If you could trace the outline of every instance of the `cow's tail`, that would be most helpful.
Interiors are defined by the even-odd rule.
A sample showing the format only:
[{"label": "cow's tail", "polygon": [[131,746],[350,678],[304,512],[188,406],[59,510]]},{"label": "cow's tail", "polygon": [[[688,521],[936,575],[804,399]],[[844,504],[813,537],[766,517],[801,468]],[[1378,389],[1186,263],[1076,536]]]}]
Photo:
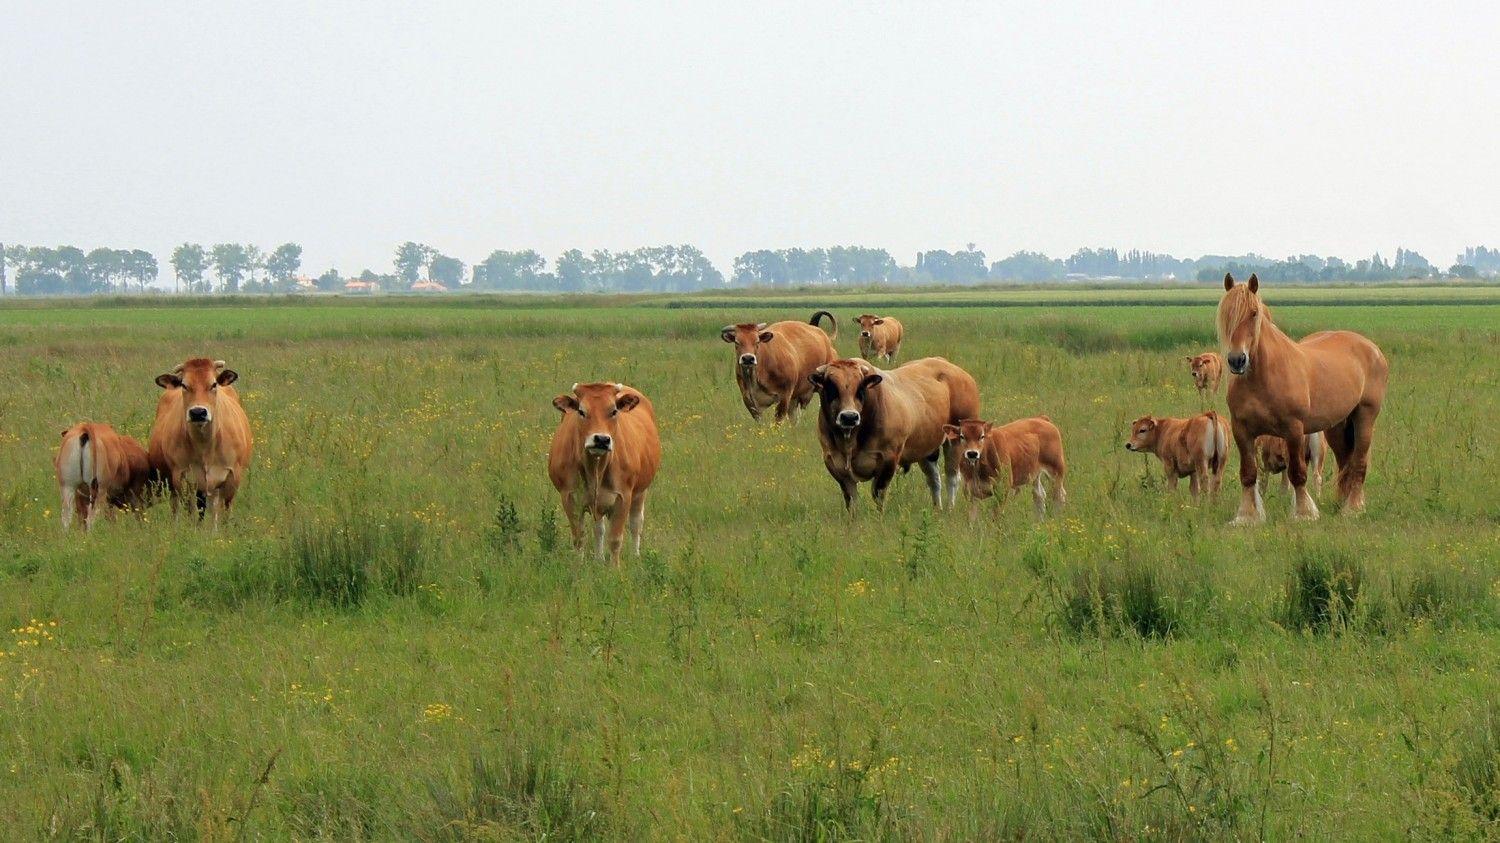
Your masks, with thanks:
[{"label": "cow's tail", "polygon": [[831,326],[830,339],[837,339],[838,335],[838,327],[836,319],[831,312],[824,310],[819,310],[814,313],[808,323],[814,326],[818,326],[822,317],[827,317]]},{"label": "cow's tail", "polygon": [[87,427],[82,427],[76,435],[67,437],[61,445],[62,457],[59,461],[61,477],[60,484],[68,488],[92,487],[96,481],[96,455],[90,432]]},{"label": "cow's tail", "polygon": [[1210,429],[1205,437],[1205,454],[1212,473],[1216,475],[1222,473],[1227,462],[1228,453],[1227,446],[1227,439],[1221,419],[1215,411],[1208,411],[1206,415],[1210,423]]}]

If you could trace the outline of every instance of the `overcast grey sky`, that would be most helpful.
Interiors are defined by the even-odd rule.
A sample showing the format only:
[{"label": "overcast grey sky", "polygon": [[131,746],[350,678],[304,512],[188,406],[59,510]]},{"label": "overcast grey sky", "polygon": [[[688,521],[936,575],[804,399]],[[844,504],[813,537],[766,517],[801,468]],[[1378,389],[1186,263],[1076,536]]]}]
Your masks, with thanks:
[{"label": "overcast grey sky", "polygon": [[388,269],[395,243],[415,238],[471,263],[496,248],[623,248],[671,242],[699,244],[727,274],[733,256],[749,248],[850,244],[887,247],[904,264],[920,249],[976,243],[995,259],[1023,247],[1062,256],[1081,246],[1138,247],[1177,254],[1330,252],[1347,258],[1414,247],[1445,267],[1464,244],[1500,244],[1500,3],[1248,3],[832,4],[796,3],[567,4],[61,3],[7,4],[0,12],[0,241],[151,248],[162,262],[180,241],[304,244],[304,271]]}]

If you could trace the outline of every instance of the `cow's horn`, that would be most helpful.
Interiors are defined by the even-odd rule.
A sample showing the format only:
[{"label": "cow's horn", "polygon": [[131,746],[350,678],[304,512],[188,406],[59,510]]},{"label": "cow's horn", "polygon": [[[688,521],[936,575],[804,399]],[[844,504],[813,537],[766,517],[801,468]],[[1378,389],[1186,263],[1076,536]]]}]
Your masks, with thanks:
[{"label": "cow's horn", "polygon": [[616,382],[614,385],[617,393],[622,391],[625,389],[625,385],[621,383]]},{"label": "cow's horn", "polygon": [[227,368],[227,363],[223,360],[214,360],[214,366],[216,371],[221,371]]},{"label": "cow's horn", "polygon": [[576,381],[572,386],[570,390],[572,392],[576,393],[579,385]]},{"label": "cow's horn", "polygon": [[174,367],[173,372],[174,375],[181,376],[185,370],[185,364],[179,363]]},{"label": "cow's horn", "polygon": [[762,322],[757,324],[756,329],[759,330],[764,330],[767,326],[768,323]]}]

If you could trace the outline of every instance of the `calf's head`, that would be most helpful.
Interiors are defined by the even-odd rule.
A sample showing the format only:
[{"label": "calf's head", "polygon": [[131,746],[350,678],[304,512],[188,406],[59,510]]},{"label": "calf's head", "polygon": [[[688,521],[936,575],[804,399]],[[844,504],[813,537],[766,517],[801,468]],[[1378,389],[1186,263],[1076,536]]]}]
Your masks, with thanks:
[{"label": "calf's head", "polygon": [[1127,450],[1139,452],[1155,452],[1159,436],[1159,423],[1154,417],[1148,415],[1139,418],[1132,422],[1125,446]]},{"label": "calf's head", "polygon": [[860,326],[860,338],[871,338],[875,326],[883,325],[885,321],[883,318],[870,314],[862,314],[856,319]]},{"label": "calf's head", "polygon": [[204,358],[195,358],[187,361],[155,379],[156,384],[164,389],[182,389],[184,416],[191,429],[202,430],[211,425],[217,416],[220,397],[219,388],[233,384],[239,378],[235,371],[227,368],[224,361]]},{"label": "calf's head", "polygon": [[1185,358],[1189,365],[1195,383],[1198,388],[1205,388],[1211,375],[1214,362],[1213,355],[1207,353],[1194,356],[1190,356]]},{"label": "calf's head", "polygon": [[975,419],[964,419],[957,425],[947,424],[943,426],[946,441],[954,443],[962,465],[977,463],[981,458],[988,444],[988,437],[992,429],[991,423]]},{"label": "calf's head", "polygon": [[555,397],[552,404],[564,414],[575,413],[579,418],[578,437],[584,453],[592,457],[604,457],[613,453],[618,444],[619,415],[633,410],[641,403],[639,394],[619,383],[590,383],[586,384],[573,384],[572,391]]},{"label": "calf's head", "polygon": [[878,389],[884,377],[863,361],[844,359],[821,366],[809,376],[820,397],[821,411],[831,427],[845,436],[858,429],[866,414],[866,406],[873,391]]},{"label": "calf's head", "polygon": [[774,341],[776,337],[775,333],[766,329],[766,323],[744,323],[735,325],[727,325],[721,331],[721,338],[726,342],[734,345],[737,365],[743,368],[750,369],[759,364],[760,346]]}]

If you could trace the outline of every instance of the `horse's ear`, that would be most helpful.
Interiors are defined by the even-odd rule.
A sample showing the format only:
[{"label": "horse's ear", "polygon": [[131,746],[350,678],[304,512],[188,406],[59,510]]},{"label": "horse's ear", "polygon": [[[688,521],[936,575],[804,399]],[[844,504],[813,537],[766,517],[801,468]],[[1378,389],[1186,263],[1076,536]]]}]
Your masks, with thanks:
[{"label": "horse's ear", "polygon": [[1252,294],[1258,292],[1258,277],[1253,272],[1248,281],[1248,288]]},{"label": "horse's ear", "polygon": [[1226,272],[1224,279],[1224,289],[1227,291],[1233,288],[1234,284],[1234,281],[1231,273]]}]

